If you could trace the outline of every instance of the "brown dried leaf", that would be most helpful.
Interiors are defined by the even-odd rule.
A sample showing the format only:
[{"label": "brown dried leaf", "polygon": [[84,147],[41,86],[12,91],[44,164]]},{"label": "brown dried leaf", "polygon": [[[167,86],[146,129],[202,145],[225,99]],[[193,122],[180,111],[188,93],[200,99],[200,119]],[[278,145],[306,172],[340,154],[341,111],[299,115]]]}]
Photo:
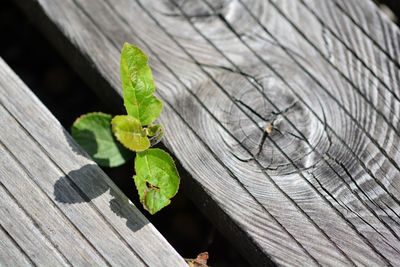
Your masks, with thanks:
[{"label": "brown dried leaf", "polygon": [[204,252],[197,255],[196,259],[186,259],[187,263],[188,263],[189,267],[210,267],[207,265],[207,261],[209,257],[208,252]]}]

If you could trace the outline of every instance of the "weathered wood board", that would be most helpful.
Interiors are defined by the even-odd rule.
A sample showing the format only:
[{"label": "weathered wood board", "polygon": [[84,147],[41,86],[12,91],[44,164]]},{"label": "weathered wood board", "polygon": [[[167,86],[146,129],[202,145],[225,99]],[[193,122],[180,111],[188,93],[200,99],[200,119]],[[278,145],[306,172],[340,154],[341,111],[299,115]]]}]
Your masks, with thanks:
[{"label": "weathered wood board", "polygon": [[400,190],[399,116],[400,112],[399,29],[384,16],[370,0],[220,0],[216,1],[206,0],[103,0],[19,0],[19,4],[98,93],[114,105],[121,105],[118,69],[119,51],[125,41],[137,44],[149,54],[158,89],[157,94],[166,102],[162,122],[167,129],[165,142],[192,177],[187,181],[189,194],[253,264],[262,266],[270,262],[291,266],[329,265],[334,266],[363,265],[367,266],[400,265]]},{"label": "weathered wood board", "polygon": [[0,266],[186,266],[185,262],[152,225],[93,161],[89,160],[59,123],[4,62],[0,59],[0,211]]}]

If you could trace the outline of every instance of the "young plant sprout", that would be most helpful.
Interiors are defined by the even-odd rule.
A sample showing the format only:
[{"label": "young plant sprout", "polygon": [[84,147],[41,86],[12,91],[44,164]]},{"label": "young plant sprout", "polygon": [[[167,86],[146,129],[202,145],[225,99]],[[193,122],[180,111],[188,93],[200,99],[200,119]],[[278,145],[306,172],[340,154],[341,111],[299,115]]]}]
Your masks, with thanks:
[{"label": "young plant sprout", "polygon": [[155,122],[162,110],[163,106],[162,101],[154,96],[155,86],[151,70],[148,64],[148,58],[137,46],[125,43],[122,49],[120,63],[120,72],[123,91],[123,100],[128,115],[117,115],[113,119],[111,115],[98,112],[90,113],[80,116],[73,124],[71,130],[73,137],[100,166],[115,167],[123,164],[133,156],[132,152],[136,152],[135,163],[135,172],[134,181],[139,194],[140,200],[146,210],[153,214],[169,204],[171,199],[178,191],[180,180],[175,164],[171,156],[164,150],[152,147],[160,141],[164,134],[163,127]]}]

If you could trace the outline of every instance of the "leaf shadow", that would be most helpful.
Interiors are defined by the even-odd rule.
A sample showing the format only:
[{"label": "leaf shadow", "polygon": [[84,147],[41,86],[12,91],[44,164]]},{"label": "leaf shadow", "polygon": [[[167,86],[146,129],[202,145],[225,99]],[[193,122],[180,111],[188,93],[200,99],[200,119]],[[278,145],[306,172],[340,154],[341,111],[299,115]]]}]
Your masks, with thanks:
[{"label": "leaf shadow", "polygon": [[[95,164],[88,164],[77,170],[70,171],[67,175],[60,177],[56,182],[54,186],[54,192],[55,200],[62,203],[68,204],[87,203],[91,203],[92,207],[96,212],[101,213],[103,218],[107,218],[107,210],[100,210],[94,200],[99,197],[110,198],[109,205],[110,210],[120,218],[126,219],[126,226],[134,232],[138,231],[149,222],[144,216],[117,187],[103,171]],[[114,223],[110,220],[109,220],[110,224]],[[108,196],[103,194],[109,194]]]}]

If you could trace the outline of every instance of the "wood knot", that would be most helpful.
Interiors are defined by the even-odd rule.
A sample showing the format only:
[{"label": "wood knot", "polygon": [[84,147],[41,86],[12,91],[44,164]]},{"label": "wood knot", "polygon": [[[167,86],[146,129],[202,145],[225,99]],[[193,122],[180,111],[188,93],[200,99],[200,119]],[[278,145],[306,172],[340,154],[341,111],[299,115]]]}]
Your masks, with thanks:
[{"label": "wood knot", "polygon": [[264,88],[264,91],[269,93],[262,94],[253,88],[245,91],[232,101],[228,109],[222,112],[224,118],[222,119],[226,125],[240,143],[231,148],[231,154],[241,161],[248,162],[256,161],[272,175],[285,175],[305,170],[314,167],[322,158],[322,156],[330,146],[331,142],[325,130],[325,125],[319,121],[314,119],[307,108],[296,98],[288,92],[277,87],[276,84],[271,83],[269,88]]}]

